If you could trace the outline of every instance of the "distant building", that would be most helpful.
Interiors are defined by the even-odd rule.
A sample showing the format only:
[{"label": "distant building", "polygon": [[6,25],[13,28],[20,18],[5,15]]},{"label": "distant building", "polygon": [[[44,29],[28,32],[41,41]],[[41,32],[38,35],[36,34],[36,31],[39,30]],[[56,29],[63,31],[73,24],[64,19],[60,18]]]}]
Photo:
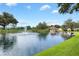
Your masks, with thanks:
[{"label": "distant building", "polygon": [[59,28],[58,30],[59,32],[63,31],[62,28]]},{"label": "distant building", "polygon": [[57,32],[57,28],[53,25],[51,25],[50,28],[50,32],[51,34],[55,34]]},{"label": "distant building", "polygon": [[50,33],[52,34],[56,34],[54,33],[59,32],[63,31],[62,28],[54,26],[55,25],[51,25],[50,28]]}]

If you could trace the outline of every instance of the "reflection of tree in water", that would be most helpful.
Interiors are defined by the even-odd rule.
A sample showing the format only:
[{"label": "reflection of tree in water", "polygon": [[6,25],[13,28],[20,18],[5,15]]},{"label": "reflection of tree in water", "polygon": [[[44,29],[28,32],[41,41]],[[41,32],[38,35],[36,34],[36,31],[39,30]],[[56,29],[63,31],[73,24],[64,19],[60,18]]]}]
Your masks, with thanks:
[{"label": "reflection of tree in water", "polygon": [[14,44],[15,46],[16,40],[16,36],[9,36],[6,34],[2,34],[0,38],[0,47],[2,47],[4,51],[11,49],[13,46]]},{"label": "reflection of tree in water", "polygon": [[64,32],[60,35],[65,39],[68,39],[73,36],[73,33],[71,32]]},{"label": "reflection of tree in water", "polygon": [[38,38],[39,36],[39,40],[46,40],[46,38],[48,34],[40,34],[39,32]]}]

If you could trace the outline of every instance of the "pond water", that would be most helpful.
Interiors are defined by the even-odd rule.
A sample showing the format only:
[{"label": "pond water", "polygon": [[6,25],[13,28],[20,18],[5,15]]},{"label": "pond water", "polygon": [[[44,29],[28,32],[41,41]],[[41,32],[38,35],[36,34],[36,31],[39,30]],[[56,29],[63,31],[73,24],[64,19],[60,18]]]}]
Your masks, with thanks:
[{"label": "pond water", "polygon": [[62,33],[58,33],[54,35],[51,35],[50,33],[46,35],[42,35],[37,33],[28,32],[25,32],[21,33],[12,33],[4,34],[0,34],[0,55],[5,56],[9,56],[7,55],[11,56],[9,55],[14,56],[30,56],[40,52],[41,51],[45,50],[60,43],[66,40],[67,39],[60,34]]}]

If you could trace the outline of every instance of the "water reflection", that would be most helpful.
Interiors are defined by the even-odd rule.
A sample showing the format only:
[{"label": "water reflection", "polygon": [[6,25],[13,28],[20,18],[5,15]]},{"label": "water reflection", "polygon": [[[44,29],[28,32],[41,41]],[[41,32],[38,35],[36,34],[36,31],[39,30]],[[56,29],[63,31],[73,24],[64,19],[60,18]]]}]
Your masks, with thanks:
[{"label": "water reflection", "polygon": [[0,55],[5,55],[18,56],[23,56],[30,55],[28,56],[33,55],[37,53],[47,49],[60,43],[64,41],[64,38],[60,35],[62,34],[63,36],[63,33],[58,33],[58,32],[54,35],[49,34],[51,33],[46,34],[34,33],[25,32],[23,33],[18,33],[12,34],[14,33],[6,34],[1,34],[0,37]]},{"label": "water reflection", "polygon": [[74,36],[73,32],[62,32],[61,36],[65,39],[69,39],[70,37]]},{"label": "water reflection", "polygon": [[16,36],[10,36],[5,33],[1,35],[0,40],[0,48],[4,49],[2,50],[4,51],[12,49],[16,42]]},{"label": "water reflection", "polygon": [[48,34],[49,33],[44,34],[40,34],[39,32],[38,36],[39,40],[46,40],[46,38]]}]

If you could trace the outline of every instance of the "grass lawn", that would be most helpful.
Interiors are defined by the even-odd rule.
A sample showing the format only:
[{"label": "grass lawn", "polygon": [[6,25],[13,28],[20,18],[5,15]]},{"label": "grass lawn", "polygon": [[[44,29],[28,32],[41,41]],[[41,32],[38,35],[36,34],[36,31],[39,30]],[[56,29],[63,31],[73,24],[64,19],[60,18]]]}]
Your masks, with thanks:
[{"label": "grass lawn", "polygon": [[75,32],[75,36],[69,39],[62,43],[60,43],[60,44],[50,48],[39,53],[35,54],[35,56],[79,56],[79,32]]},{"label": "grass lawn", "polygon": [[24,30],[20,29],[5,29],[7,30],[0,29],[0,34],[5,33],[13,33],[22,32]]}]

